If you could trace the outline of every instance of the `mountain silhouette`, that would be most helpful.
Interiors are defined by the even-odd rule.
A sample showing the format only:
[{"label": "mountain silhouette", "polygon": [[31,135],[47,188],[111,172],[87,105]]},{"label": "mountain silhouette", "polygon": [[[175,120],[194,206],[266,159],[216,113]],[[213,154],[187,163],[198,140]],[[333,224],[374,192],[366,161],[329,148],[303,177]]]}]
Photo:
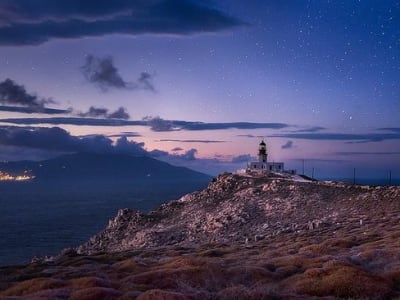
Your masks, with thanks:
[{"label": "mountain silhouette", "polygon": [[91,180],[129,181],[133,183],[159,181],[171,182],[178,181],[187,182],[200,181],[205,182],[209,181],[211,177],[205,174],[194,171],[187,168],[173,166],[169,164],[149,157],[139,156],[108,154],[86,153],[78,153],[65,155],[52,159],[37,162],[33,161],[28,161],[6,162],[0,163],[0,170],[16,175],[26,173],[33,175],[35,181],[52,180],[84,181]]}]

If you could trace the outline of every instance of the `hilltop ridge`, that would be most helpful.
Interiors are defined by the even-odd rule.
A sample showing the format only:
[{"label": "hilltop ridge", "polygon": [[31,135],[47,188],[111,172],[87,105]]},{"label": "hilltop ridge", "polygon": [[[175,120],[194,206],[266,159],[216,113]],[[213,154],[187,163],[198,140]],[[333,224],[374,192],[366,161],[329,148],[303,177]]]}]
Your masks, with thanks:
[{"label": "hilltop ridge", "polygon": [[295,175],[273,173],[263,176],[252,176],[225,173],[214,179],[204,190],[185,195],[181,199],[170,202],[147,214],[127,209],[120,210],[115,218],[110,221],[106,229],[78,248],[78,253],[94,253],[100,251],[113,252],[145,247],[156,247],[168,245],[183,245],[213,243],[245,243],[251,240],[260,240],[287,232],[298,234],[317,228],[331,232],[344,231],[362,223],[364,229],[376,216],[400,218],[400,187],[379,187],[361,186],[331,182],[314,182]]}]

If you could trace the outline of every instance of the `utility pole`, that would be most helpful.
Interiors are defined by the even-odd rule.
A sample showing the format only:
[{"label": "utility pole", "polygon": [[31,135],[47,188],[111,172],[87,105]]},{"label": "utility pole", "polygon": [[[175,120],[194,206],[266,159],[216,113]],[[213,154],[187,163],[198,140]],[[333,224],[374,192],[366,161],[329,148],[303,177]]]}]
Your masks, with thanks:
[{"label": "utility pole", "polygon": [[312,169],[312,179],[314,179],[314,166]]},{"label": "utility pole", "polygon": [[305,175],[305,161],[303,158],[302,163],[302,174]]},{"label": "utility pole", "polygon": [[356,168],[354,168],[353,173],[353,183],[355,186],[356,182]]},{"label": "utility pole", "polygon": [[390,169],[389,174],[389,186],[393,185],[392,184],[392,172]]}]

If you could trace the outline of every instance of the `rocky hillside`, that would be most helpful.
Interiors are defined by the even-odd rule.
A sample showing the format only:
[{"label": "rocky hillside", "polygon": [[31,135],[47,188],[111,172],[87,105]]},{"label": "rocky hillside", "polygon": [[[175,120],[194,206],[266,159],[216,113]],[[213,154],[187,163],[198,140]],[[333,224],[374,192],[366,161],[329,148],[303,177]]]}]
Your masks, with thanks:
[{"label": "rocky hillside", "polygon": [[297,177],[276,175],[254,178],[224,173],[210,183],[205,190],[187,195],[177,201],[171,202],[148,214],[122,209],[105,230],[77,249],[68,249],[58,256],[36,260],[25,266],[0,267],[0,299],[77,299],[81,300],[104,299],[166,300],[301,299],[400,299],[400,187],[368,187],[329,182],[310,182]]},{"label": "rocky hillside", "polygon": [[110,221],[106,229],[78,248],[78,253],[89,254],[100,252],[110,252],[170,245],[185,245],[211,243],[247,243],[287,233],[301,234],[306,231],[322,228],[333,233],[340,230],[366,229],[377,221],[388,222],[398,222],[400,218],[400,187],[380,187],[358,186],[340,183],[307,181],[295,176],[272,174],[262,177],[251,177],[233,174],[222,174],[212,181],[206,189],[185,196],[178,200],[163,205],[158,209],[147,214],[127,209],[120,210],[115,218]]}]

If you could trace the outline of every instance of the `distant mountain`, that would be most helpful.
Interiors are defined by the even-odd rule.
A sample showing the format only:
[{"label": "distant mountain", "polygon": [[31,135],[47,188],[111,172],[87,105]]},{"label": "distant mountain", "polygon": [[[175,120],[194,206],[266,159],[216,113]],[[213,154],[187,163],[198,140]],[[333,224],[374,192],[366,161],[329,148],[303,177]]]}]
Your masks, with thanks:
[{"label": "distant mountain", "polygon": [[212,178],[205,174],[194,171],[187,168],[173,166],[167,163],[148,157],[141,157],[126,155],[103,154],[89,153],[75,153],[61,156],[53,159],[36,162],[32,161],[28,161],[6,162],[0,163],[0,171],[7,172],[11,174],[16,175],[27,173],[35,176],[35,181],[61,180],[78,182],[91,181],[98,181],[144,183],[148,183],[160,181],[167,182],[181,182],[183,185],[186,182],[207,182]]}]

